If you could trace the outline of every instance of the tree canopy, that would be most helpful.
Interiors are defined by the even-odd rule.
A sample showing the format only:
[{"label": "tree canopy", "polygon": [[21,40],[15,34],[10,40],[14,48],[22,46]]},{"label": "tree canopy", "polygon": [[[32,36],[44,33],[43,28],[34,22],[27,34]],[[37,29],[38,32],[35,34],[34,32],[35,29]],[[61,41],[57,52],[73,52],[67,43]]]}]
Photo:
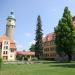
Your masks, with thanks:
[{"label": "tree canopy", "polygon": [[72,16],[69,9],[67,8],[69,7],[65,7],[64,12],[62,17],[59,21],[58,25],[55,29],[55,33],[56,37],[55,40],[57,53],[60,55],[64,55],[62,54],[68,55],[68,60],[70,61],[72,58],[72,54],[74,50],[75,40],[75,36],[74,38],[75,34],[75,30],[73,26],[72,20]]}]

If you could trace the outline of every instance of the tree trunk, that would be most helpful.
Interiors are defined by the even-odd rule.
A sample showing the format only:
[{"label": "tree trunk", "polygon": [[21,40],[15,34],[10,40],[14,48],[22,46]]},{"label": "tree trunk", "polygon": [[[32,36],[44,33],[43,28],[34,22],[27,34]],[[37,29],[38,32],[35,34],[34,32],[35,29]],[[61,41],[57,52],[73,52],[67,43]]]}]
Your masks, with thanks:
[{"label": "tree trunk", "polygon": [[39,52],[37,51],[35,51],[35,58],[36,56],[39,60]]},{"label": "tree trunk", "polygon": [[68,54],[68,61],[69,63],[72,59],[72,54]]}]

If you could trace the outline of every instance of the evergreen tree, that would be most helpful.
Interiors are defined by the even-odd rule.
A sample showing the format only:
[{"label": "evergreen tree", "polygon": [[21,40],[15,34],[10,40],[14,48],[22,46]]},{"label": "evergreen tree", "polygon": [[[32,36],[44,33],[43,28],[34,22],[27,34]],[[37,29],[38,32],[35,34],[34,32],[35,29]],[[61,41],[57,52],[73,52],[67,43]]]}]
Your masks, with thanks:
[{"label": "evergreen tree", "polygon": [[72,17],[70,12],[68,8],[69,7],[65,7],[64,12],[62,17],[59,21],[58,25],[55,29],[55,34],[56,36],[55,40],[57,53],[60,55],[68,55],[68,61],[71,61],[72,59],[72,54],[74,50],[75,40],[75,36],[74,38],[75,34],[75,30],[72,23]]},{"label": "evergreen tree", "polygon": [[35,55],[39,60],[40,55],[42,55],[43,49],[42,43],[43,45],[42,40],[42,34],[43,36],[42,30],[41,17],[39,15],[37,19],[36,31],[35,42],[36,40],[35,47]]},{"label": "evergreen tree", "polygon": [[32,44],[29,50],[31,51],[35,51],[35,44]]}]

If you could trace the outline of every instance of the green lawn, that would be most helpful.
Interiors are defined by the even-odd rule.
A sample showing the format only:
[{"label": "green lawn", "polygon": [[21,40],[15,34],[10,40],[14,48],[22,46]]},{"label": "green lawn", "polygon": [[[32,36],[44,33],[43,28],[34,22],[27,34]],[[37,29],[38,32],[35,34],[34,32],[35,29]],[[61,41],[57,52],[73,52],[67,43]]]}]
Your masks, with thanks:
[{"label": "green lawn", "polygon": [[44,62],[46,63],[34,64],[6,64],[2,65],[2,70],[0,71],[0,75],[75,75],[75,63],[71,62],[73,63],[55,63],[49,62],[51,63],[47,62],[49,63]]}]

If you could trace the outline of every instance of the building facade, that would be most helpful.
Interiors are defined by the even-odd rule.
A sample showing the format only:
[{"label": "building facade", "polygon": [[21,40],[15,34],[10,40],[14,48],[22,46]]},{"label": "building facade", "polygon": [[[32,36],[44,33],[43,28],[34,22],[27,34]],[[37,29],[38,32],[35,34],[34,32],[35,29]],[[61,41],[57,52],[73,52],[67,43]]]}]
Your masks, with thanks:
[{"label": "building facade", "polygon": [[44,39],[43,44],[43,58],[46,59],[54,59],[56,56],[57,55],[56,50],[56,46],[54,42],[55,38],[55,37],[54,33],[50,33],[45,37],[44,37],[43,41]]},{"label": "building facade", "polygon": [[5,61],[15,61],[16,59],[16,45],[14,39],[14,34],[15,24],[16,20],[13,14],[13,12],[11,12],[9,16],[7,18],[6,31],[4,35],[0,37],[0,46],[1,56],[4,62]]},{"label": "building facade", "polygon": [[73,18],[72,16],[73,25],[75,28],[75,15]]}]

